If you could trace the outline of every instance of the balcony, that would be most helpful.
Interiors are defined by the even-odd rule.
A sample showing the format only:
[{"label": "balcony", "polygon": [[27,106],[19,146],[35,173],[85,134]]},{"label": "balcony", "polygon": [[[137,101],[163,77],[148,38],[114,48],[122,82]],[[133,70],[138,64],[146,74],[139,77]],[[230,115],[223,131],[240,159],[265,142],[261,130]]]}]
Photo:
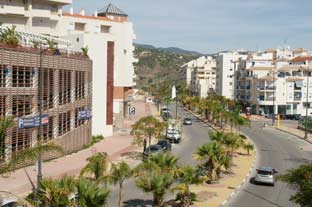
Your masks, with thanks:
[{"label": "balcony", "polygon": [[33,9],[31,12],[33,16],[37,17],[50,18],[51,16],[51,12],[50,10],[40,9]]},{"label": "balcony", "polygon": [[276,90],[276,87],[274,86],[275,87],[271,86],[257,86],[257,89],[261,91],[268,90]]},{"label": "balcony", "polygon": [[21,16],[25,16],[25,7],[21,5],[22,6],[18,6],[2,5],[0,3],[0,14],[13,15]]}]

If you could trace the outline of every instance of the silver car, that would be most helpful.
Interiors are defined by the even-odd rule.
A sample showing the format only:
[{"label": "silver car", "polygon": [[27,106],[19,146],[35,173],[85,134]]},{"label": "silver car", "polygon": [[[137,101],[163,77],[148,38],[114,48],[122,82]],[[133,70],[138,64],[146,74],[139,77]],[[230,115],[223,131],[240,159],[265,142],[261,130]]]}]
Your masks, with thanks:
[{"label": "silver car", "polygon": [[257,173],[255,179],[255,183],[257,184],[259,183],[264,184],[268,184],[273,186],[275,185],[275,181],[276,179],[275,175],[277,172],[274,168],[270,167],[262,167],[258,169],[257,168]]}]

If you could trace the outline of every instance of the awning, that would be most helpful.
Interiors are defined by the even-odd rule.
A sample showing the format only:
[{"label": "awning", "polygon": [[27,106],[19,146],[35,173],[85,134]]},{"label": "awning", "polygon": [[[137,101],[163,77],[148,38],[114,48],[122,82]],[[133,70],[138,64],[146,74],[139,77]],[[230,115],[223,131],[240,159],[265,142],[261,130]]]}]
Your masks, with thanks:
[{"label": "awning", "polygon": [[303,87],[303,82],[300,80],[299,80],[295,81],[296,88],[297,87],[301,87],[299,88]]}]

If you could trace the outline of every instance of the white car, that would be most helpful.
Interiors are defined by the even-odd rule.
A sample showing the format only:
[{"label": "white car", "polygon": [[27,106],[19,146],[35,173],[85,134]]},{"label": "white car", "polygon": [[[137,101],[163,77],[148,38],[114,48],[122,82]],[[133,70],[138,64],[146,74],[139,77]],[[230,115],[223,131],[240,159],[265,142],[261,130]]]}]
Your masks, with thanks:
[{"label": "white car", "polygon": [[166,138],[171,142],[178,143],[181,141],[181,134],[178,130],[174,129],[168,129],[166,134]]},{"label": "white car", "polygon": [[262,167],[258,169],[257,168],[257,173],[255,179],[255,183],[257,184],[259,183],[264,184],[268,184],[274,186],[275,184],[275,179],[276,181],[275,175],[277,172],[274,168],[270,167]]},{"label": "white car", "polygon": [[3,207],[23,207],[23,205],[19,204],[18,205],[17,199],[13,198],[7,198],[1,199],[0,197],[0,206]]}]

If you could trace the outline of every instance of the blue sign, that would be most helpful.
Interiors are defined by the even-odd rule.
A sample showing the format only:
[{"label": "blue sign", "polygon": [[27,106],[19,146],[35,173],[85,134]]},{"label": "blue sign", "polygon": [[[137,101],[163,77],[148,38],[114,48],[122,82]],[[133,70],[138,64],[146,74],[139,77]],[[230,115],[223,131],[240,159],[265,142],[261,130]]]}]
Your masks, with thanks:
[{"label": "blue sign", "polygon": [[80,110],[78,113],[78,119],[81,120],[86,120],[92,117],[92,113],[91,109],[86,109],[84,110]]},{"label": "blue sign", "polygon": [[[23,118],[19,118],[18,121],[18,128],[21,129],[29,128],[38,127],[40,126],[40,117],[38,116],[34,116],[36,117]],[[48,115],[42,115],[41,118],[41,124],[42,126],[47,125],[48,125],[49,121],[49,119]]]}]

